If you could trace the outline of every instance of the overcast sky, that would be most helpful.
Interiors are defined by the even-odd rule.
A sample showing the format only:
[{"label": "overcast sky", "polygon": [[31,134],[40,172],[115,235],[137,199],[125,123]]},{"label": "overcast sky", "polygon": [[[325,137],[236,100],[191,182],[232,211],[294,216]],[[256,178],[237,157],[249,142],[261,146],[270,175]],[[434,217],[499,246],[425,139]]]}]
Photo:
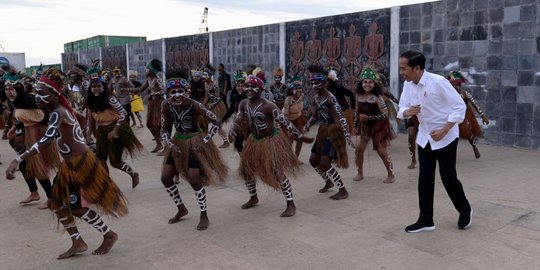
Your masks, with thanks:
[{"label": "overcast sky", "polygon": [[243,1],[239,0],[225,1],[212,0],[208,1],[198,0],[149,0],[143,1],[101,0],[0,0],[2,26],[0,26],[0,44],[6,52],[24,52],[26,56],[26,65],[49,64],[60,63],[60,55],[63,51],[63,44],[73,41],[99,35],[145,36],[150,40],[198,33],[204,7],[209,7],[208,24],[210,31],[217,31],[259,25],[361,11],[431,1],[429,0],[382,0],[370,1],[348,0],[315,0],[316,5],[307,1],[273,0]]}]

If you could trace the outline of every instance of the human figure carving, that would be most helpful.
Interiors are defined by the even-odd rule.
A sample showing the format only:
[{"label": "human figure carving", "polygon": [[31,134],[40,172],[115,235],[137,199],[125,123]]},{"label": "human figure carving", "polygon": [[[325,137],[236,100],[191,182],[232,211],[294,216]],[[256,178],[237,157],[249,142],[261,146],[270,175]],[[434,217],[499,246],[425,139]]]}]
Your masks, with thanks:
[{"label": "human figure carving", "polygon": [[364,49],[364,54],[367,58],[367,64],[374,67],[378,70],[382,70],[384,68],[384,64],[380,61],[380,57],[384,54],[384,36],[378,33],[378,26],[376,22],[373,22],[370,27],[370,31],[371,33],[366,36],[364,40],[365,40]]}]

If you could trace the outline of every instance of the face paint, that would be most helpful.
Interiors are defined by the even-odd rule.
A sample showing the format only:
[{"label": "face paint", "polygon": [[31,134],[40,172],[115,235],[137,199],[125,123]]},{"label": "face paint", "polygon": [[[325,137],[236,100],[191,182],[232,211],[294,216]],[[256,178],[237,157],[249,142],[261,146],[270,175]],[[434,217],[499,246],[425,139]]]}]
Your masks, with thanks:
[{"label": "face paint", "polygon": [[169,89],[168,95],[169,93],[169,98],[172,105],[177,106],[178,106],[182,105],[183,102],[187,92],[184,89],[180,88],[174,88],[170,90]]},{"label": "face paint", "polygon": [[7,84],[6,82],[5,89],[5,93],[7,97],[10,101],[14,101],[17,97],[17,92],[13,85],[11,84]]},{"label": "face paint", "polygon": [[244,89],[248,98],[251,99],[252,99],[256,98],[260,96],[259,92],[259,88],[255,85],[253,84],[249,84],[249,83],[245,85],[245,89]]}]

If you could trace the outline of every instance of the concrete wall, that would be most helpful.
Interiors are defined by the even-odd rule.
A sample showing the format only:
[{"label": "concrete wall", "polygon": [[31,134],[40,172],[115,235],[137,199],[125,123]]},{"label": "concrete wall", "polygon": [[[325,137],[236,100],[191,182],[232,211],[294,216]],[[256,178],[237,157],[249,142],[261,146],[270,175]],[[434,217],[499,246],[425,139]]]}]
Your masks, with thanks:
[{"label": "concrete wall", "polygon": [[253,64],[261,67],[265,73],[268,83],[272,79],[271,75],[274,68],[280,66],[280,56],[279,52],[280,46],[280,28],[279,24],[272,24],[267,25],[216,32],[212,33],[213,51],[213,62],[216,67],[220,63],[224,64],[226,70],[230,73],[236,70],[245,70],[248,65]]},{"label": "concrete wall", "polygon": [[[107,65],[126,62],[126,66],[139,72],[139,80],[143,79],[146,64],[153,58],[161,59],[167,68],[202,68],[208,63],[216,64],[223,63],[229,73],[237,69],[245,69],[248,64],[254,64],[262,67],[269,83],[272,79],[272,68],[279,66],[285,69],[287,75],[306,75],[305,70],[311,62],[338,69],[341,81],[349,90],[354,90],[360,70],[367,64],[380,69],[390,78],[391,91],[396,94],[401,93],[402,82],[399,78],[397,62],[399,54],[408,49],[422,50],[428,58],[427,70],[444,75],[453,70],[462,70],[469,82],[463,86],[469,90],[492,122],[485,129],[484,143],[540,149],[540,61],[540,0],[444,0],[435,2],[297,21],[135,43],[117,48],[91,50],[61,55],[64,69],[73,65],[74,60],[90,65],[90,60],[100,58]],[[126,60],[121,60],[124,51]]]},{"label": "concrete wall", "polygon": [[537,15],[540,10],[540,1],[498,0],[446,0],[436,2],[400,7],[400,52],[410,49],[418,49],[424,52],[429,59],[427,69],[445,76],[450,70],[461,70],[469,81],[464,86],[474,97],[491,121],[490,125],[485,129],[485,143],[540,149],[540,75],[538,71],[540,67],[540,16]]}]

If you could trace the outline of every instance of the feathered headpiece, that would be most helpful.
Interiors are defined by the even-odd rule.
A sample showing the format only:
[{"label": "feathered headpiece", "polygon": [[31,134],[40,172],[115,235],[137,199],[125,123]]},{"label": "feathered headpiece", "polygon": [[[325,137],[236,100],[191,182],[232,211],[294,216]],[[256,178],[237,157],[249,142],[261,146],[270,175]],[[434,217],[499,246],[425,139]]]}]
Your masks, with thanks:
[{"label": "feathered headpiece", "polygon": [[85,66],[80,64],[76,64],[69,72],[68,74],[70,75],[74,75],[82,77],[84,77],[85,74],[87,69],[89,69]]},{"label": "feathered headpiece", "polygon": [[252,76],[253,75],[260,79],[263,83],[263,87],[264,89],[264,84],[266,84],[266,79],[264,71],[260,67],[256,67],[252,72]]},{"label": "feathered headpiece", "polygon": [[294,76],[296,77],[291,78],[289,82],[289,86],[288,84],[289,89],[294,89],[296,85],[297,86],[302,86],[303,82],[302,83],[302,78],[298,76]]},{"label": "feathered headpiece", "polygon": [[282,78],[284,71],[283,73],[283,69],[280,67],[276,67],[273,71],[273,75],[274,77],[279,76],[281,76]]},{"label": "feathered headpiece", "polygon": [[327,77],[333,81],[337,81],[339,80],[337,74],[336,70],[332,69],[331,68],[328,72],[328,73]]},{"label": "feathered headpiece", "polygon": [[235,82],[242,81],[244,81],[245,82],[247,78],[247,73],[243,71],[239,70],[236,70],[234,73],[234,78]]},{"label": "feathered headpiece", "polygon": [[112,72],[120,72],[121,70],[122,69],[118,66],[114,66],[112,70]]},{"label": "feathered headpiece", "polygon": [[159,74],[158,73],[163,71],[163,66],[161,61],[157,59],[153,59],[147,64],[146,68],[147,68],[155,75]]},{"label": "feathered headpiece", "polygon": [[14,85],[19,83],[22,85],[21,79],[18,73],[13,73],[9,72],[4,75],[4,80],[6,85]]},{"label": "feathered headpiece", "polygon": [[202,73],[203,71],[199,69],[192,69],[191,72],[191,76],[193,77],[198,76],[196,77],[201,77],[202,75]]},{"label": "feathered headpiece", "polygon": [[467,82],[467,81],[464,77],[461,72],[457,71],[451,71],[448,76],[447,79],[451,82],[449,83],[456,84],[461,84]]},{"label": "feathered headpiece", "polygon": [[187,78],[187,72],[181,69],[174,69],[167,72],[166,77],[167,78],[166,85],[166,89],[169,90],[173,88],[182,88],[186,91],[189,85],[189,84],[186,78]]},{"label": "feathered headpiece", "polygon": [[49,68],[43,73],[38,84],[45,86],[52,90],[59,96],[59,103],[64,107],[69,110],[74,117],[76,115],[73,109],[70,105],[70,103],[62,93],[62,89],[64,88],[65,82],[65,78],[63,74],[58,70],[54,68]]},{"label": "feathered headpiece", "polygon": [[258,77],[254,75],[248,75],[246,80],[246,84],[251,84],[255,85],[261,90],[265,89],[264,88],[264,82]]},{"label": "feathered headpiece", "polygon": [[327,76],[326,76],[323,68],[319,65],[311,65],[307,67],[310,74],[310,81],[325,82],[326,82],[327,78]]},{"label": "feathered headpiece", "polygon": [[39,81],[38,84],[45,86],[49,88],[59,95],[61,95],[63,87],[64,87],[64,77],[62,73],[58,70],[54,68],[49,68],[44,72]]},{"label": "feathered headpiece", "polygon": [[213,76],[214,72],[215,72],[215,68],[214,68],[209,64],[208,63],[204,69],[203,74],[204,76],[206,72],[206,75],[210,77]]}]

